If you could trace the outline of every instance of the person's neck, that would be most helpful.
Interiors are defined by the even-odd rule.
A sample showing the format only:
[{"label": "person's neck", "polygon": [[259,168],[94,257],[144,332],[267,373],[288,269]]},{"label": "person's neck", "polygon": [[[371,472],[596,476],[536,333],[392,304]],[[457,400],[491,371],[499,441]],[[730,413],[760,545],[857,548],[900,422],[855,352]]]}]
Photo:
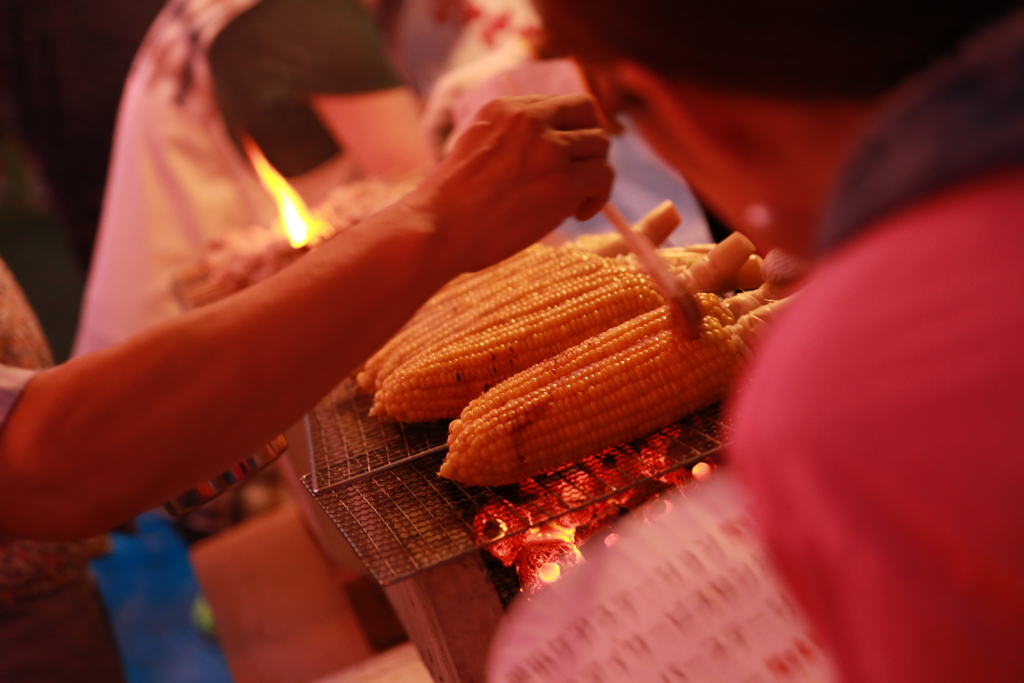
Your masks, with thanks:
[{"label": "person's neck", "polygon": [[761,190],[784,239],[782,246],[797,254],[808,255],[812,253],[825,208],[831,197],[838,176],[871,117],[874,107],[864,103],[802,103],[783,101],[764,100],[748,102],[738,116],[748,118],[751,134],[755,139],[752,162],[759,173],[753,184]]},{"label": "person's neck", "polygon": [[781,246],[796,254],[808,255],[812,252],[816,233],[837,177],[846,162],[847,157],[875,112],[875,104],[868,102],[823,102],[772,98],[718,91],[696,86],[685,87],[680,97],[719,158],[720,168],[731,169],[728,181],[717,180],[718,188],[708,190],[708,194],[739,230],[752,234],[759,243]]}]

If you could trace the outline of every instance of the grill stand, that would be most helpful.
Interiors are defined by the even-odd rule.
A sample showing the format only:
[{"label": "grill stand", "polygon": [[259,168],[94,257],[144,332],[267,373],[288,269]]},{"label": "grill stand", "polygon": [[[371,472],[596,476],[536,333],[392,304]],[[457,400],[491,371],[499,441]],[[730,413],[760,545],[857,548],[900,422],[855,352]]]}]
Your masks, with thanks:
[{"label": "grill stand", "polygon": [[501,538],[524,532],[533,526],[614,496],[616,500],[654,484],[675,471],[684,475],[696,462],[715,458],[732,430],[712,406],[661,432],[510,487],[465,487],[435,476],[443,454],[436,450],[446,435],[445,425],[398,425],[367,417],[368,398],[356,392],[350,380],[339,385],[303,422],[302,429],[288,433],[294,470],[310,495],[301,496],[310,510],[308,517],[332,557],[356,557],[384,587],[385,593],[435,681],[446,683],[483,683],[488,648],[510,596],[505,575],[482,555],[483,531],[472,524],[478,513],[497,514],[514,507],[513,516],[502,516]]},{"label": "grill stand", "polygon": [[423,571],[412,577],[385,587],[385,592],[411,640],[415,643],[425,664],[435,681],[446,683],[484,683],[486,657],[491,640],[504,612],[500,599],[487,574],[480,553],[471,553]]},{"label": "grill stand", "polygon": [[[480,553],[470,553],[418,573],[409,578],[384,587],[385,594],[428,670],[437,683],[484,683],[488,647],[504,611],[501,598],[486,569]],[[346,539],[299,480],[310,472],[310,449],[308,416],[286,432],[289,444],[288,455],[284,463],[289,483],[307,524],[326,555],[336,564],[344,568],[365,573],[365,569]]]}]

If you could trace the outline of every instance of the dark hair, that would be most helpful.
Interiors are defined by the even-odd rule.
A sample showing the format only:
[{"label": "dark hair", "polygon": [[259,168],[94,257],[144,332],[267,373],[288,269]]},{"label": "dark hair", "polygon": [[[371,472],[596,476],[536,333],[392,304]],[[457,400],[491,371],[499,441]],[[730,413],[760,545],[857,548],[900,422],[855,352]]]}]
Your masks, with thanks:
[{"label": "dark hair", "polygon": [[971,33],[1023,2],[1019,0],[535,0],[547,27],[552,44],[594,61],[626,56],[667,77],[683,77],[712,86],[758,94],[817,99],[867,99],[886,91],[934,59],[950,52]]}]

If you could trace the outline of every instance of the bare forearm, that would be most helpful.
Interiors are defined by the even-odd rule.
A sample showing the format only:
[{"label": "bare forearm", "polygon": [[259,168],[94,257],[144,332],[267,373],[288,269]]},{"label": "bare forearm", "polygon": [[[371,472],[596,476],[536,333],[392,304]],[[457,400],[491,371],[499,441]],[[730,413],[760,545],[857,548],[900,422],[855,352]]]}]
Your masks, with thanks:
[{"label": "bare forearm", "polygon": [[569,215],[588,218],[606,201],[613,175],[605,162],[607,135],[597,126],[592,102],[581,95],[556,98],[524,97],[493,104],[434,172],[409,196],[317,249],[277,275],[224,301],[161,324],[117,346],[78,358],[37,376],[26,389],[0,432],[0,533],[51,538],[77,536],[103,530],[233,464],[291,423],[391,335],[430,294],[457,273],[490,265],[538,239]]},{"label": "bare forearm", "polygon": [[[40,505],[46,514],[20,520],[19,534],[54,535],[56,521],[58,535],[80,535],[111,526],[235,463],[295,420],[384,340],[444,281],[455,273],[436,251],[435,239],[417,216],[397,210],[381,215],[319,249],[277,276],[221,303],[172,320],[111,349],[77,359],[37,377],[26,390],[0,440],[3,451],[23,459],[0,484],[0,521],[15,518]],[[39,519],[39,529],[21,526]]]},{"label": "bare forearm", "polygon": [[340,144],[351,155],[362,172],[372,176],[397,177],[428,170],[435,162],[435,155],[419,127],[419,104],[413,92],[408,87],[399,87],[375,92],[351,95],[320,95],[313,98],[311,104],[325,125]]}]

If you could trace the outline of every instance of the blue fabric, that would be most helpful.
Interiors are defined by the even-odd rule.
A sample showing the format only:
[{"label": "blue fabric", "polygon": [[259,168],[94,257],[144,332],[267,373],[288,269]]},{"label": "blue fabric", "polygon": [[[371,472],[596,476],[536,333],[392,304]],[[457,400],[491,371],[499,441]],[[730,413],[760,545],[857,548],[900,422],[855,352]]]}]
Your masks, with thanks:
[{"label": "blue fabric", "polygon": [[218,644],[198,632],[192,625],[191,610],[199,591],[187,557],[187,548],[170,523],[155,513],[146,513],[138,518],[138,532],[134,534],[113,533],[114,551],[108,555],[94,560],[91,565],[112,622],[129,683],[231,683],[231,677]]}]

